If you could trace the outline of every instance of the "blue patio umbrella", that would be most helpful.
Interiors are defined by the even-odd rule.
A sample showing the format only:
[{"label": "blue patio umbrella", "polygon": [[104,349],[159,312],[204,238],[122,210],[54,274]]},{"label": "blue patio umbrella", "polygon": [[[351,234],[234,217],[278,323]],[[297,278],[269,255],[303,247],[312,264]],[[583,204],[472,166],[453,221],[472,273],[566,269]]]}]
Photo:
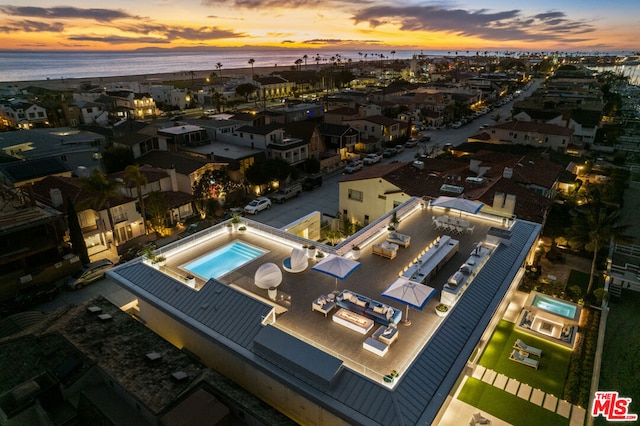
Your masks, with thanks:
[{"label": "blue patio umbrella", "polygon": [[356,261],[333,254],[329,254],[321,261],[314,265],[311,269],[327,274],[336,278],[336,289],[338,279],[343,280],[347,278],[352,273],[361,266],[361,263]]},{"label": "blue patio umbrella", "polygon": [[435,293],[435,289],[417,282],[400,277],[393,282],[381,295],[401,302],[406,304],[406,314],[403,320],[403,325],[410,325],[411,323],[408,318],[408,313],[409,305],[421,311],[428,301]]}]

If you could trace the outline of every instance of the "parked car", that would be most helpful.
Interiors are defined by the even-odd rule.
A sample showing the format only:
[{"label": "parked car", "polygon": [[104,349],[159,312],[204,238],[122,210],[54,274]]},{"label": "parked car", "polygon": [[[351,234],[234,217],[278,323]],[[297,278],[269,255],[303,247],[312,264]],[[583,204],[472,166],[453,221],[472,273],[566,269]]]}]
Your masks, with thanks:
[{"label": "parked car", "polygon": [[405,144],[406,147],[416,147],[418,143],[418,140],[414,138],[410,138]]},{"label": "parked car", "polygon": [[14,300],[17,309],[22,310],[41,303],[55,299],[59,295],[59,290],[57,286],[48,282],[47,284],[43,284],[20,291]]},{"label": "parked car", "polygon": [[363,162],[360,160],[355,160],[346,166],[344,170],[345,173],[353,173],[363,168]]},{"label": "parked car", "polygon": [[380,162],[382,157],[379,154],[375,153],[369,153],[363,160],[364,165],[372,165],[376,163]]},{"label": "parked car", "polygon": [[304,190],[311,190],[322,185],[322,181],[323,181],[322,175],[312,175],[314,176],[309,176],[304,179],[302,183],[302,186]]},{"label": "parked car", "polygon": [[383,151],[382,156],[385,158],[389,158],[395,156],[397,153],[395,149],[393,148],[388,148]]},{"label": "parked car", "polygon": [[77,290],[104,277],[106,271],[114,266],[112,262],[108,259],[103,259],[88,264],[82,267],[82,268],[75,272],[68,278],[67,283],[68,288],[72,290]]},{"label": "parked car", "polygon": [[431,135],[426,134],[428,135],[423,135],[419,140],[420,143],[425,143],[430,141],[431,139]]},{"label": "parked car", "polygon": [[272,203],[270,199],[266,197],[258,197],[252,201],[247,205],[244,208],[245,213],[256,214],[261,211],[267,209],[271,207]]},{"label": "parked car", "polygon": [[173,122],[181,120],[184,118],[182,115],[176,115],[172,117],[171,117],[170,121],[175,121]]},{"label": "parked car", "polygon": [[463,124],[459,121],[455,121],[457,122],[452,123],[451,127],[455,129],[457,129],[461,127],[462,125]]},{"label": "parked car", "polygon": [[404,151],[405,147],[404,145],[400,144],[399,144],[394,147],[396,153],[400,153]]},{"label": "parked car", "polygon": [[299,182],[286,187],[282,188],[272,195],[271,198],[273,202],[283,203],[290,198],[297,197],[302,191],[302,186]]}]

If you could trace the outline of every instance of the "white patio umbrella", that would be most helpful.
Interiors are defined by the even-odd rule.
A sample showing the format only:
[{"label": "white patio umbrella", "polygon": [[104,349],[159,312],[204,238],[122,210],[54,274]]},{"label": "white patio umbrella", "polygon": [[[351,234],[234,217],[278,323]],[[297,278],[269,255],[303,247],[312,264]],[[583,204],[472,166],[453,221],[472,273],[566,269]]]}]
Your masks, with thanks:
[{"label": "white patio umbrella", "polygon": [[483,207],[482,203],[462,198],[443,196],[441,196],[430,202],[430,206],[437,207],[449,208],[457,210],[463,212],[475,214]]},{"label": "white patio umbrella", "polygon": [[435,293],[435,289],[417,282],[400,277],[393,282],[381,295],[401,302],[406,304],[406,314],[402,324],[410,326],[411,322],[408,318],[409,305],[421,311],[427,302]]},{"label": "white patio umbrella", "polygon": [[327,274],[336,278],[336,290],[338,279],[343,280],[347,278],[351,273],[361,266],[361,263],[356,261],[338,256],[334,254],[329,254],[321,261],[314,265],[311,269]]}]

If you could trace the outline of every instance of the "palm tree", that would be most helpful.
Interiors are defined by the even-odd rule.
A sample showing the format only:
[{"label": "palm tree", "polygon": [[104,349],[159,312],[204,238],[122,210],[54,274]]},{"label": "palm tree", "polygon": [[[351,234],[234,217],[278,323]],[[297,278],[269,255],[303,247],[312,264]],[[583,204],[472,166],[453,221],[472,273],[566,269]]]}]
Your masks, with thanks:
[{"label": "palm tree", "polygon": [[252,80],[255,80],[254,69],[254,65],[255,61],[252,57],[248,62],[251,66],[252,72]]},{"label": "palm tree", "polygon": [[114,223],[111,211],[111,202],[122,197],[118,189],[121,185],[121,182],[108,180],[104,174],[96,168],[93,173],[87,178],[81,178],[81,185],[88,195],[87,199],[84,203],[88,207],[98,212],[106,209],[108,218],[110,229],[113,234],[113,241],[118,245],[118,236],[115,230]]},{"label": "palm tree", "polygon": [[218,62],[216,65],[216,69],[218,70],[219,78],[223,77],[222,76],[221,73],[221,69],[223,65],[222,63]]},{"label": "palm tree", "polygon": [[145,175],[141,173],[138,164],[134,165],[130,165],[125,168],[124,177],[125,182],[135,185],[140,209],[140,212],[143,219],[143,231],[146,235],[146,213],[143,194],[142,193],[142,187],[147,184],[147,179]]},{"label": "palm tree", "polygon": [[621,210],[609,210],[606,205],[602,202],[598,188],[588,188],[585,194],[586,202],[586,215],[579,215],[574,218],[572,227],[567,230],[570,236],[568,241],[573,245],[583,245],[586,250],[593,251],[589,281],[586,294],[590,294],[594,280],[598,256],[601,249],[612,240],[621,241],[630,241],[629,237],[623,234],[627,227],[616,224]]},{"label": "palm tree", "polygon": [[303,61],[302,59],[298,59],[294,62],[296,66],[297,71],[298,70],[299,72],[300,68],[300,67]]},{"label": "palm tree", "polygon": [[306,54],[304,55],[303,56],[303,57],[305,65],[305,70],[307,67],[307,63],[308,55]]}]

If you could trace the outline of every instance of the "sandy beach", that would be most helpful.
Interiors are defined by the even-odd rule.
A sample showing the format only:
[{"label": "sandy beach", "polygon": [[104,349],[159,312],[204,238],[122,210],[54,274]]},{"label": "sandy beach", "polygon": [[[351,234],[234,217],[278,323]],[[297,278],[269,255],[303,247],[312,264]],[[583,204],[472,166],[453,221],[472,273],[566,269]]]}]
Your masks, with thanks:
[{"label": "sandy beach", "polygon": [[274,67],[255,67],[252,72],[252,68],[244,68],[213,70],[206,70],[187,72],[174,72],[120,76],[54,79],[27,81],[0,82],[0,89],[21,89],[31,86],[35,86],[53,90],[66,90],[79,88],[81,84],[100,84],[136,81],[142,83],[146,83],[161,84],[165,82],[180,80],[199,80],[207,78],[213,73],[217,75],[221,74],[222,78],[242,77],[249,76],[253,73],[257,76],[265,76],[278,71],[287,71],[292,68],[289,66]]}]

